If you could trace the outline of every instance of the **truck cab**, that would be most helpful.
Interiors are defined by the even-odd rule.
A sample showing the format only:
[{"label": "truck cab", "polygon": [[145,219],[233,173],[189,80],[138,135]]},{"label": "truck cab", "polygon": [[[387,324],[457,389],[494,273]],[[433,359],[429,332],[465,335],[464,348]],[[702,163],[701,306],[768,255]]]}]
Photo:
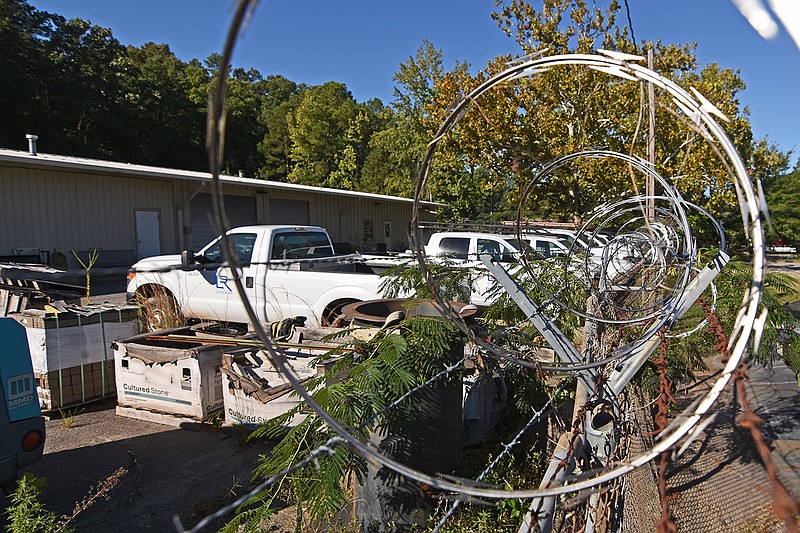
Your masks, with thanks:
[{"label": "truck cab", "polygon": [[0,356],[0,485],[4,485],[16,479],[18,470],[41,459],[45,440],[45,426],[40,407],[25,328],[12,318],[0,318],[0,336],[3,340]]},{"label": "truck cab", "polygon": [[495,297],[492,293],[493,278],[479,258],[483,255],[488,254],[497,262],[512,264],[516,262],[521,255],[518,242],[514,236],[477,232],[469,232],[450,231],[431,234],[425,249],[425,255],[435,260],[439,259],[451,263],[454,268],[471,270],[472,289],[468,302],[481,307],[486,307],[493,302]]}]

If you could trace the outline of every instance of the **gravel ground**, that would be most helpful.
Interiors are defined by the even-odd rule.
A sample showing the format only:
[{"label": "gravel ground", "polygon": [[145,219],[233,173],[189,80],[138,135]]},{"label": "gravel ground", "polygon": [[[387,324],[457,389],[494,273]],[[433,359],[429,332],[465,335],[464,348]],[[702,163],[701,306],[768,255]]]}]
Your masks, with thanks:
[{"label": "gravel ground", "polygon": [[238,432],[228,428],[220,429],[193,423],[192,428],[178,428],[115,415],[115,401],[109,400],[89,407],[75,416],[70,428],[60,419],[47,420],[47,441],[42,461],[24,469],[47,479],[43,495],[44,506],[60,515],[69,515],[76,504],[103,480],[121,467],[127,470],[105,500],[100,500],[78,515],[75,526],[79,532],[94,532],[177,531],[172,523],[173,517],[179,515],[185,528],[191,527],[205,515],[219,508],[232,493],[241,494],[249,489],[252,470],[257,463],[259,453],[269,453],[269,443],[247,444]]}]

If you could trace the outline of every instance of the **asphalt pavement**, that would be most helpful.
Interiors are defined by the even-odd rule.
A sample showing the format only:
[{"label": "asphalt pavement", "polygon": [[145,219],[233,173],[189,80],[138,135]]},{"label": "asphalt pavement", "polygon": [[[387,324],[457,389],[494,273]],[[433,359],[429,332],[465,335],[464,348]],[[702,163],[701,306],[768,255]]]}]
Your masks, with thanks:
[{"label": "asphalt pavement", "polygon": [[47,438],[43,460],[24,469],[46,480],[42,499],[45,507],[59,515],[71,515],[75,504],[94,491],[101,482],[120,468],[126,470],[106,499],[101,499],[77,516],[74,526],[81,533],[161,531],[176,531],[172,517],[179,516],[185,528],[191,527],[203,517],[251,488],[252,469],[258,464],[258,455],[270,452],[270,442],[247,443],[235,429],[193,424],[180,428],[115,415],[115,399],[78,409],[69,428],[60,418],[46,421]]}]

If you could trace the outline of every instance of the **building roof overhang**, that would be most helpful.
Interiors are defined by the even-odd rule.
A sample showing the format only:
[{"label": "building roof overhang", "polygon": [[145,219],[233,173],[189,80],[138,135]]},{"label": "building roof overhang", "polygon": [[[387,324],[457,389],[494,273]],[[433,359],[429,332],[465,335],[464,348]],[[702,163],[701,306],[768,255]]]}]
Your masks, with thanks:
[{"label": "building roof overhang", "polygon": [[[211,183],[212,173],[151,166],[61,155],[42,153],[32,154],[26,151],[6,149],[0,148],[0,165],[20,165],[39,168],[46,168],[59,171],[68,171],[153,179],[192,181],[198,183]],[[225,175],[220,175],[220,181],[224,184],[235,185],[267,191],[279,191],[336,195],[380,201],[407,203],[411,204],[414,200],[410,198],[304,185]],[[423,201],[423,206],[427,208],[444,207],[445,204]]]}]

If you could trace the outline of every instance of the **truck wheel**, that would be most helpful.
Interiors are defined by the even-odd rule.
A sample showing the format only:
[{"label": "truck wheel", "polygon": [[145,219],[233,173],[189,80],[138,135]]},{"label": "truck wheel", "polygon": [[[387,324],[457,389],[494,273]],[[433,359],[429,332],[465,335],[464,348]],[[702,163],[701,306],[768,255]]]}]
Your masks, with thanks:
[{"label": "truck wheel", "polygon": [[141,304],[140,308],[142,325],[145,332],[152,332],[181,326],[185,325],[185,319],[179,309],[174,299],[171,295],[158,295],[146,297],[140,300]]}]

